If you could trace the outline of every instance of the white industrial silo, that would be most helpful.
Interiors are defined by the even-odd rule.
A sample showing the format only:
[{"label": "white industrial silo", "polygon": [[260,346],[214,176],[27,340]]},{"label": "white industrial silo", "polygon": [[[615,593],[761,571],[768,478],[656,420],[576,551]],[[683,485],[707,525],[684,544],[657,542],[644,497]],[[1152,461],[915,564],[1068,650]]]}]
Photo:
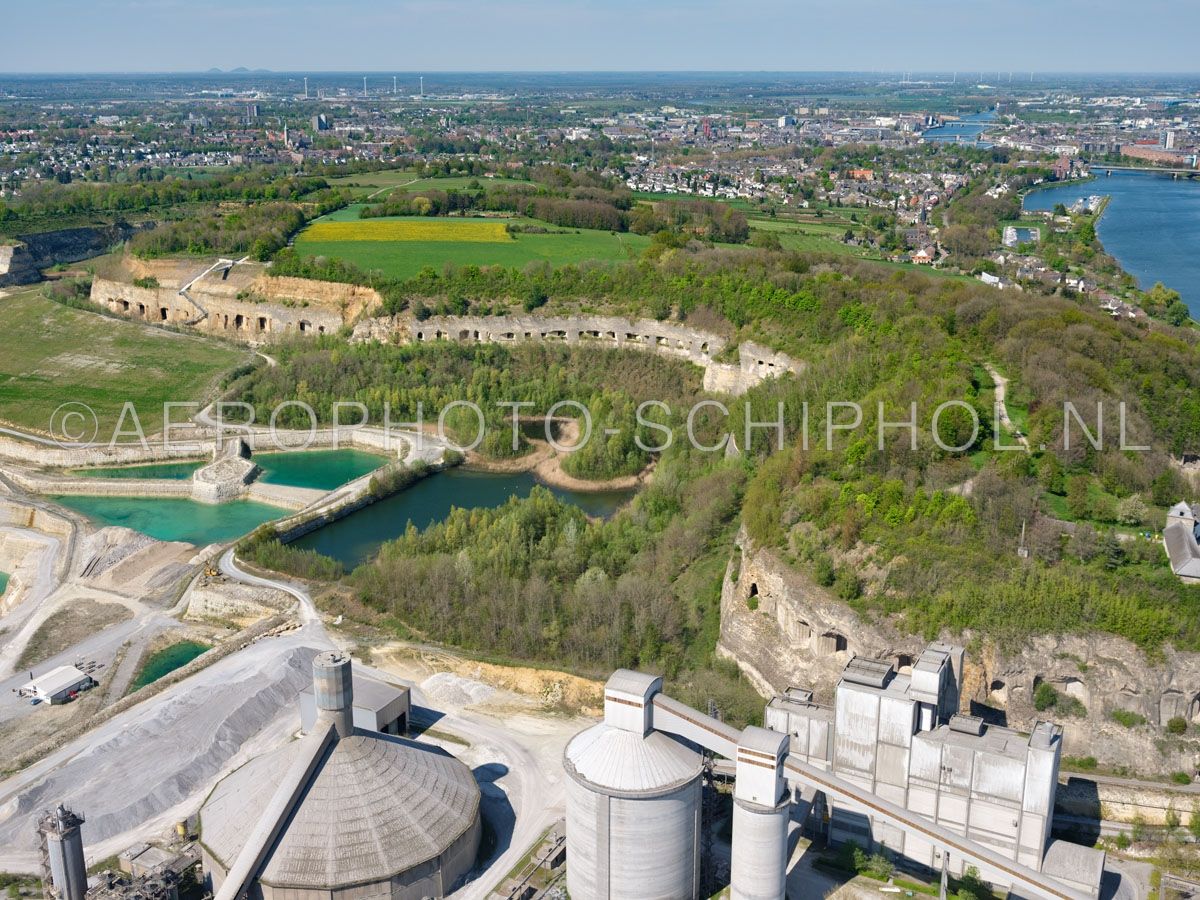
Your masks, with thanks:
[{"label": "white industrial silo", "polygon": [[605,721],[575,736],[565,750],[564,763],[567,774],[567,887],[572,900],[690,900],[698,895],[698,847],[701,800],[701,756],[682,741],[650,729],[652,696],[661,689],[661,679],[621,669],[605,685]]},{"label": "white industrial silo", "polygon": [[783,774],[783,763],[789,748],[789,736],[767,729],[750,726],[741,733],[737,749],[735,777],[731,866],[731,900],[786,900],[785,881],[790,798]]}]

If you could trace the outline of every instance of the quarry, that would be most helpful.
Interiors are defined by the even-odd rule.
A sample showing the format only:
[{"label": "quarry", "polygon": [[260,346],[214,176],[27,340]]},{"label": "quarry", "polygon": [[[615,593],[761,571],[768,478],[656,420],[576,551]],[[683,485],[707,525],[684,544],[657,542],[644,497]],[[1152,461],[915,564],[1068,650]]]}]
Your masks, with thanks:
[{"label": "quarry", "polygon": [[[946,633],[932,640],[865,617],[772,550],[756,548],[742,530],[722,562],[718,651],[761,695],[761,725],[737,726],[671,697],[671,678],[626,668],[593,678],[472,657],[422,639],[382,642],[324,606],[348,601],[326,587],[252,566],[238,549],[249,531],[301,547],[326,528],[387,500],[381,481],[433,478],[456,463],[449,443],[428,433],[363,426],[279,433],[252,426],[229,439],[206,407],[187,424],[186,441],[73,448],[12,429],[0,437],[0,570],[10,576],[0,611],[0,871],[43,872],[49,896],[64,900],[176,900],[185,881],[218,900],[297,897],[640,898],[862,896],[862,877],[829,868],[846,847],[883,857],[898,877],[929,886],[981,877],[1003,895],[1075,900],[1141,896],[1142,882],[1109,858],[1090,832],[1124,833],[1138,822],[1165,825],[1191,801],[1190,792],[1153,777],[1196,768],[1200,750],[1191,739],[1163,740],[1169,721],[1200,721],[1200,655],[1168,651],[1157,661],[1115,636],[1049,634],[1016,649]],[[363,286],[272,276],[269,266],[246,259],[139,259],[125,253],[92,279],[90,301],[113,316],[252,346],[270,367],[272,342],[325,334],[360,344],[549,342],[661,354],[699,367],[705,392],[732,397],[806,370],[805,362],[761,344],[676,322],[602,315],[383,316],[380,295]],[[267,455],[332,454],[344,449],[374,456],[370,470],[332,486],[264,478]],[[161,502],[176,518],[231,517],[240,504],[261,504],[262,516],[228,531],[160,532],[126,516]],[[186,641],[203,646],[197,656],[138,688],[147,660]],[[1084,714],[1060,715],[1035,703],[1043,683],[1079,704]],[[1074,763],[1093,754],[1108,771],[1127,766],[1137,777],[1087,776]],[[87,867],[114,855],[129,865],[89,878]],[[1142,717],[1147,727],[1127,728],[1112,719],[1116,710]],[[80,502],[120,500],[108,519]],[[150,465],[184,465],[180,472],[141,474]]]}]

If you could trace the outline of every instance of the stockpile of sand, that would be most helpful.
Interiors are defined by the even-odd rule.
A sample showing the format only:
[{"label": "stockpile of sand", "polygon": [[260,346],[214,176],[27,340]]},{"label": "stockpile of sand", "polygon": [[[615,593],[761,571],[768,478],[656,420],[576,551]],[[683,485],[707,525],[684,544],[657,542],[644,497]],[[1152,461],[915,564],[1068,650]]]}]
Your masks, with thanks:
[{"label": "stockpile of sand", "polygon": [[432,706],[436,708],[461,708],[485,702],[495,694],[495,689],[487,684],[447,672],[439,672],[421,681],[420,688]]}]

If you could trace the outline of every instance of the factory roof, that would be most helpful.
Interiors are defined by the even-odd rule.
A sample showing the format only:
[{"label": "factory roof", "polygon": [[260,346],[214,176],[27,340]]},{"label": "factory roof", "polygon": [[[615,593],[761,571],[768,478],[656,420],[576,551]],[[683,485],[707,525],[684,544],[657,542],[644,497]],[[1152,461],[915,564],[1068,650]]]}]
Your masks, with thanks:
[{"label": "factory roof", "polygon": [[90,681],[90,676],[84,673],[74,666],[61,666],[50,671],[29,683],[27,687],[37,695],[49,697],[54,696],[70,689],[86,681]]},{"label": "factory roof", "polygon": [[1099,885],[1102,880],[1106,857],[1105,851],[1061,840],[1050,840],[1043,859],[1042,872],[1052,877],[1078,884]]},{"label": "factory roof", "polygon": [[[391,736],[357,731],[331,744],[302,789],[303,793],[258,873],[259,881],[277,887],[328,889],[386,879],[439,856],[476,823],[481,794],[468,767],[441,750]],[[230,867],[297,756],[310,746],[299,740],[252,760],[219,783],[201,810],[203,842],[219,861]]]},{"label": "factory roof", "polygon": [[973,751],[993,754],[1017,760],[1025,760],[1031,742],[1031,738],[1009,728],[994,725],[983,727],[979,733],[960,730],[947,725],[941,725],[931,730],[918,732],[913,739],[963,747]]},{"label": "factory roof", "polygon": [[[353,693],[353,707],[378,712],[397,700],[403,697],[407,690],[384,682],[355,673],[352,677]],[[314,696],[314,689],[310,686],[301,692],[303,695]]]},{"label": "factory roof", "polygon": [[618,669],[610,676],[605,685],[606,693],[626,694],[644,699],[655,691],[656,686],[661,687],[661,677],[638,672],[626,669]]},{"label": "factory roof", "polygon": [[847,663],[842,675],[843,680],[870,687],[883,688],[893,672],[893,668],[890,663],[880,660],[856,656]]},{"label": "factory roof", "polygon": [[755,726],[747,726],[742,732],[738,741],[739,750],[743,748],[751,751],[774,756],[780,756],[786,753],[788,739],[787,735],[768,729]]},{"label": "factory roof", "polygon": [[657,794],[672,791],[699,775],[701,768],[701,756],[680,740],[654,730],[645,736],[601,723],[575,736],[567,745],[564,755],[564,765],[569,773],[603,789],[629,794]]}]

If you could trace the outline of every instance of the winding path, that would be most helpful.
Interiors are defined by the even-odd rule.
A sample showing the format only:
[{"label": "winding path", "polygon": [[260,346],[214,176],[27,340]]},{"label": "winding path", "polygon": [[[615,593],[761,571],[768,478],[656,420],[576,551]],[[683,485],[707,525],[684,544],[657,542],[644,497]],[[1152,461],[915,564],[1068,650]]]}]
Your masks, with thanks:
[{"label": "winding path", "polygon": [[995,403],[998,407],[1001,424],[1005,425],[1014,435],[1027,452],[1031,450],[1027,436],[1017,429],[1009,415],[1006,403],[1007,387],[1009,383],[1009,379],[1003,376],[994,365],[984,361],[983,365],[994,383],[994,393]]}]

